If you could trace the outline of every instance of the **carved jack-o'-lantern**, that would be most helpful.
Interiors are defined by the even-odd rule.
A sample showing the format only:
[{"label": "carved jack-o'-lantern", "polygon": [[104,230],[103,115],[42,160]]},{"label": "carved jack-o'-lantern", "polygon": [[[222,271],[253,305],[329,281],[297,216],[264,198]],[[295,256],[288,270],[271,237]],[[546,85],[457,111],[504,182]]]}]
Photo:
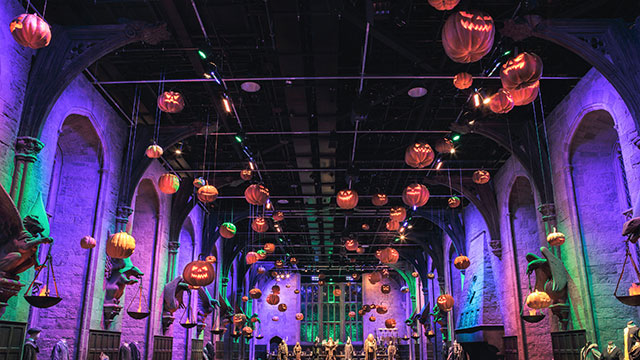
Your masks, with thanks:
[{"label": "carved jack-o'-lantern", "polygon": [[270,195],[269,191],[265,186],[258,184],[253,184],[246,188],[244,195],[246,200],[249,204],[256,205],[264,205],[268,200]]},{"label": "carved jack-o'-lantern", "polygon": [[251,265],[255,263],[259,260],[259,258],[256,252],[250,251],[252,252],[248,252],[245,257],[246,263],[247,265]]},{"label": "carved jack-o'-lantern", "polygon": [[81,238],[80,245],[82,249],[91,249],[95,248],[96,244],[97,244],[96,239],[90,236],[83,236],[85,237]]},{"label": "carved jack-o'-lantern", "polygon": [[191,262],[186,265],[183,271],[183,278],[186,283],[194,287],[199,287],[206,286],[210,284],[214,281],[214,269],[211,263],[204,261],[200,260],[196,260]]},{"label": "carved jack-o'-lantern", "polygon": [[467,269],[470,265],[470,261],[468,257],[463,255],[460,255],[454,259],[454,265],[457,269],[462,270],[463,270]]},{"label": "carved jack-o'-lantern", "polygon": [[372,200],[371,201],[374,206],[383,206],[387,204],[388,202],[388,196],[385,194],[381,193],[377,193],[372,196]]},{"label": "carved jack-o'-lantern", "polygon": [[251,226],[254,231],[259,233],[263,233],[267,231],[269,229],[269,225],[266,219],[262,217],[258,217],[253,220]]},{"label": "carved jack-o'-lantern", "polygon": [[430,279],[431,280],[435,279],[435,274],[433,273],[428,273],[427,275],[427,279]]},{"label": "carved jack-o'-lantern", "polygon": [[356,273],[352,273],[351,276],[353,280],[358,280],[360,278],[360,274]]},{"label": "carved jack-o'-lantern", "polygon": [[257,299],[261,298],[262,294],[261,290],[257,288],[254,288],[249,291],[249,296],[253,299]]},{"label": "carved jack-o'-lantern", "polygon": [[472,181],[477,184],[481,184],[480,185],[488,183],[490,179],[490,174],[488,171],[480,169],[475,171],[472,176]]},{"label": "carved jack-o'-lantern", "polygon": [[275,222],[279,222],[283,220],[284,220],[285,217],[283,212],[281,211],[276,211],[272,216],[272,217]]},{"label": "carved jack-o'-lantern", "polygon": [[390,285],[386,284],[382,284],[380,290],[382,294],[389,294],[391,292],[391,288]]},{"label": "carved jack-o'-lantern", "polygon": [[[262,266],[260,266],[259,268],[258,266],[257,273],[261,275],[266,273],[266,269]],[[261,251],[265,252],[262,250],[260,250],[256,253],[260,256],[262,256],[260,252]],[[266,255],[265,256],[266,258]]]},{"label": "carved jack-o'-lantern", "polygon": [[501,68],[500,76],[503,87],[508,90],[520,89],[532,85],[540,80],[542,73],[543,66],[541,58],[537,54],[524,52],[508,60]]},{"label": "carved jack-o'-lantern", "polygon": [[358,249],[359,245],[358,241],[356,239],[350,238],[345,241],[345,246],[346,250],[351,251],[355,251]]},{"label": "carved jack-o'-lantern", "polygon": [[461,201],[459,197],[455,196],[450,196],[452,197],[448,198],[448,206],[451,208],[456,208],[460,206],[461,205]]},{"label": "carved jack-o'-lantern", "polygon": [[252,170],[248,169],[243,169],[242,171],[241,169],[240,175],[241,179],[247,181],[252,179]]},{"label": "carved jack-o'-lantern", "polygon": [[435,146],[436,151],[440,153],[451,153],[453,152],[455,148],[453,143],[451,139],[447,138],[441,138],[436,141]]},{"label": "carved jack-o'-lantern", "polygon": [[284,261],[279,259],[274,262],[274,266],[277,268],[283,268],[284,266]]},{"label": "carved jack-o'-lantern", "polygon": [[369,317],[369,321],[371,322],[375,322],[376,321],[376,317],[372,315]]},{"label": "carved jack-o'-lantern", "polygon": [[340,297],[342,294],[342,290],[339,288],[335,288],[333,291],[334,298],[335,297]]},{"label": "carved jack-o'-lantern", "polygon": [[396,320],[392,318],[388,318],[390,319],[385,320],[385,327],[389,329],[395,328],[397,324],[396,325]]},{"label": "carved jack-o'-lantern", "polygon": [[557,231],[555,227],[554,227],[552,232],[547,235],[547,240],[550,246],[561,246],[566,240],[566,236],[562,233]]},{"label": "carved jack-o'-lantern", "polygon": [[264,247],[262,248],[269,254],[274,252],[275,250],[275,244],[271,243],[265,243]]},{"label": "carved jack-o'-lantern", "polygon": [[296,313],[295,318],[296,320],[301,321],[304,319],[304,314],[302,313]]},{"label": "carved jack-o'-lantern", "polygon": [[489,102],[489,107],[494,113],[501,114],[507,113],[512,110],[515,104],[512,96],[509,91],[504,89],[500,89],[497,93],[490,97]]},{"label": "carved jack-o'-lantern", "polygon": [[225,222],[220,226],[219,231],[220,236],[224,238],[229,239],[233,238],[235,235],[237,230],[236,226],[232,223],[228,222]]},{"label": "carved jack-o'-lantern", "polygon": [[166,173],[161,175],[158,181],[158,186],[161,191],[166,194],[173,194],[177,192],[179,188],[180,184],[180,179],[175,175],[170,173]]},{"label": "carved jack-o'-lantern", "polygon": [[279,321],[279,317],[277,316],[273,316],[272,319],[272,321],[276,322]]},{"label": "carved jack-o'-lantern", "polygon": [[300,292],[300,290],[299,289],[295,289],[294,292],[294,294],[299,294]]},{"label": "carved jack-o'-lantern", "polygon": [[441,11],[452,10],[458,4],[460,0],[428,0],[429,4],[436,9]]},{"label": "carved jack-o'-lantern", "polygon": [[38,49],[48,46],[51,40],[51,31],[50,27],[46,21],[40,17],[34,14],[21,14],[12,20],[10,24],[10,31],[15,41],[23,47],[28,47],[32,49]]},{"label": "carved jack-o'-lantern", "polygon": [[388,306],[386,305],[377,305],[375,308],[377,313],[383,315],[387,313],[388,311]]},{"label": "carved jack-o'-lantern", "polygon": [[417,278],[419,277],[419,273],[416,271],[415,271],[411,273],[412,277]]},{"label": "carved jack-o'-lantern", "polygon": [[513,100],[515,106],[521,106],[529,104],[533,102],[537,98],[539,91],[539,82],[535,82],[534,84],[517,89],[509,90]]},{"label": "carved jack-o'-lantern", "polygon": [[397,250],[393,248],[389,247],[388,247],[381,250],[380,251],[379,255],[377,255],[378,259],[384,264],[396,264],[399,259],[399,254]]},{"label": "carved jack-o'-lantern", "polygon": [[194,187],[194,188],[198,189],[206,185],[206,181],[204,178],[200,177],[196,178],[195,178],[192,183]]},{"label": "carved jack-o'-lantern", "polygon": [[184,99],[181,93],[172,91],[165,91],[159,96],[157,100],[157,104],[160,110],[167,113],[178,113],[182,111],[185,105]]},{"label": "carved jack-o'-lantern", "polygon": [[197,192],[197,196],[200,201],[204,203],[210,203],[216,200],[218,196],[218,192],[217,188],[211,185],[203,185]]},{"label": "carved jack-o'-lantern", "polygon": [[205,258],[205,261],[209,263],[214,264],[217,262],[217,258],[215,256],[211,255],[210,255]]},{"label": "carved jack-o'-lantern", "polygon": [[471,74],[465,72],[461,72],[461,73],[456,74],[453,79],[453,83],[456,88],[461,90],[469,88],[472,84],[473,82],[473,78]]},{"label": "carved jack-o'-lantern", "polygon": [[148,146],[146,150],[145,149],[145,154],[148,158],[152,159],[156,159],[160,158],[163,154],[163,150],[162,147],[156,144],[151,144],[153,145]]},{"label": "carved jack-o'-lantern", "polygon": [[318,283],[319,286],[323,286],[325,285],[325,281],[323,280],[319,280]]},{"label": "carved jack-o'-lantern", "polygon": [[356,312],[354,311],[350,311],[348,314],[349,317],[351,318],[355,318],[356,316]]},{"label": "carved jack-o'-lantern", "polygon": [[287,310],[287,305],[283,303],[278,305],[278,310],[281,312],[286,312]]},{"label": "carved jack-o'-lantern", "polygon": [[369,224],[365,223],[364,222],[361,226],[362,230],[367,231],[371,228],[370,227]]},{"label": "carved jack-o'-lantern", "polygon": [[376,271],[369,274],[368,279],[371,284],[374,285],[382,280],[382,276],[381,273]]},{"label": "carved jack-o'-lantern", "polygon": [[[267,254],[265,250],[261,249],[255,252],[258,256],[258,260],[264,260],[267,256]],[[258,270],[260,274],[260,267]],[[264,273],[264,272],[265,271],[261,272]]]},{"label": "carved jack-o'-lantern", "polygon": [[446,312],[448,312],[453,309],[454,304],[454,300],[452,296],[448,294],[441,294],[437,299],[437,305],[441,311]]},{"label": "carved jack-o'-lantern", "polygon": [[416,143],[406,148],[405,154],[405,163],[410,166],[414,168],[424,168],[430,165],[434,161],[435,155],[430,145],[426,143]]},{"label": "carved jack-o'-lantern", "polygon": [[403,192],[402,196],[403,202],[407,205],[411,207],[419,207],[424,206],[428,202],[430,195],[429,191],[426,186],[417,183],[413,183],[406,187]]},{"label": "carved jack-o'-lantern", "polygon": [[404,207],[400,206],[395,206],[390,209],[390,219],[396,221],[400,222],[405,220],[406,216],[406,210]]},{"label": "carved jack-o'-lantern", "polygon": [[358,203],[358,198],[359,200],[358,194],[355,190],[351,189],[345,189],[339,191],[336,197],[336,201],[338,206],[343,209],[352,209],[356,207]]},{"label": "carved jack-o'-lantern", "polygon": [[106,245],[106,254],[112,258],[121,259],[130,257],[133,253],[135,249],[136,245],[135,239],[127,233],[122,231],[111,235]]},{"label": "carved jack-o'-lantern", "polygon": [[267,296],[266,301],[269,305],[277,305],[280,301],[280,299],[278,295],[272,293]]},{"label": "carved jack-o'-lantern", "polygon": [[463,63],[467,63],[476,62],[489,53],[493,45],[495,32],[493,20],[489,15],[479,11],[459,11],[449,16],[444,25],[442,31],[442,41],[445,52],[454,62]]},{"label": "carved jack-o'-lantern", "polygon": [[526,301],[527,306],[531,308],[536,310],[540,309],[547,308],[551,305],[552,301],[548,294],[544,291],[542,292],[536,290],[527,296]]},{"label": "carved jack-o'-lantern", "polygon": [[400,227],[400,223],[398,221],[390,220],[386,222],[385,226],[388,231],[395,231],[399,230]]},{"label": "carved jack-o'-lantern", "polygon": [[296,265],[298,262],[297,258],[293,257],[292,256],[289,260],[289,263],[292,265]]}]

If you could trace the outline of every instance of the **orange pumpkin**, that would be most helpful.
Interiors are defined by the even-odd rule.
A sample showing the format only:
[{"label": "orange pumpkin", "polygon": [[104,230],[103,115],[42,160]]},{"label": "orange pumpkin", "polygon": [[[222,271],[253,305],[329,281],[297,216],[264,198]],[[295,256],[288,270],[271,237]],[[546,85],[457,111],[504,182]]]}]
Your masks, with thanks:
[{"label": "orange pumpkin", "polygon": [[259,260],[259,257],[257,253],[252,251],[250,252],[248,252],[245,257],[246,263],[247,265],[251,265],[255,263]]},{"label": "orange pumpkin", "polygon": [[266,302],[270,305],[277,305],[280,301],[280,299],[278,295],[272,293],[267,296]]},{"label": "orange pumpkin", "polygon": [[251,226],[254,231],[259,233],[263,233],[267,231],[269,229],[269,225],[266,219],[262,217],[258,217],[253,220]]},{"label": "orange pumpkin", "polygon": [[300,290],[299,289],[295,289],[294,292],[294,294],[299,294],[300,292]]},{"label": "orange pumpkin", "polygon": [[224,238],[229,239],[233,238],[235,235],[237,230],[236,226],[232,223],[228,222],[225,222],[220,226],[219,231],[220,236]]},{"label": "orange pumpkin", "polygon": [[241,302],[248,302],[249,298],[248,296],[242,296],[241,300],[243,301]]},{"label": "orange pumpkin", "polygon": [[295,318],[296,320],[301,321],[304,319],[304,315],[301,313],[296,313]]},{"label": "orange pumpkin", "polygon": [[211,263],[211,264],[215,264],[217,262],[217,258],[215,256],[211,255],[210,255],[205,258],[205,261]]},{"label": "orange pumpkin", "polygon": [[358,280],[360,277],[361,276],[357,273],[352,273],[351,276],[353,280]]},{"label": "orange pumpkin", "polygon": [[168,113],[179,113],[184,109],[185,103],[184,99],[181,93],[172,91],[165,91],[158,97],[157,102],[158,108],[162,111]]},{"label": "orange pumpkin", "polygon": [[566,236],[562,233],[557,231],[555,227],[554,227],[552,232],[547,235],[547,240],[550,246],[561,246],[566,240]]},{"label": "orange pumpkin", "polygon": [[90,236],[85,236],[81,238],[80,245],[82,249],[91,249],[95,248],[96,244],[97,244],[96,239]]},{"label": "orange pumpkin", "polygon": [[492,17],[483,12],[471,10],[472,11],[459,11],[449,16],[444,25],[442,31],[442,41],[445,52],[454,62],[463,63],[471,63],[479,60],[491,51],[493,45],[495,33],[495,28]]},{"label": "orange pumpkin", "polygon": [[133,253],[135,249],[136,245],[135,239],[127,233],[123,231],[116,233],[111,235],[106,245],[106,254],[112,258],[122,259],[130,257]]},{"label": "orange pumpkin", "polygon": [[152,159],[156,159],[161,157],[163,154],[163,148],[156,144],[151,144],[153,145],[148,146],[146,150],[145,149],[145,154],[148,158]]},{"label": "orange pumpkin", "polygon": [[253,184],[246,188],[244,193],[246,201],[250,204],[255,205],[264,205],[270,197],[269,190],[265,186],[258,184]]},{"label": "orange pumpkin", "polygon": [[355,190],[351,189],[345,189],[339,191],[337,195],[336,200],[338,206],[343,209],[352,209],[356,207],[359,199],[358,194]]},{"label": "orange pumpkin", "polygon": [[448,198],[448,206],[451,208],[456,208],[460,206],[461,202],[460,198],[456,196],[450,196],[452,197]]},{"label": "orange pumpkin", "polygon": [[418,278],[419,277],[419,273],[417,271],[413,271],[411,275],[415,278]]},{"label": "orange pumpkin", "polygon": [[287,306],[286,304],[282,303],[278,305],[278,310],[281,312],[286,312],[288,307]]},{"label": "orange pumpkin", "polygon": [[433,273],[428,273],[427,276],[427,278],[431,280],[435,279],[435,274]]},{"label": "orange pumpkin", "polygon": [[200,260],[196,260],[187,264],[183,270],[182,276],[185,282],[190,285],[194,287],[199,287],[206,286],[210,284],[214,281],[214,269],[212,264],[208,262]]},{"label": "orange pumpkin", "polygon": [[345,246],[346,250],[351,251],[355,251],[358,249],[359,245],[358,241],[356,239],[350,238],[345,241]]},{"label": "orange pumpkin", "polygon": [[382,276],[381,273],[376,271],[377,272],[373,272],[368,275],[368,279],[371,284],[374,285],[382,280]]},{"label": "orange pumpkin", "polygon": [[510,59],[502,66],[500,74],[501,81],[503,88],[509,90],[520,89],[534,84],[540,80],[542,74],[543,66],[542,60],[537,54],[524,52]]},{"label": "orange pumpkin", "polygon": [[363,247],[357,247],[359,248],[355,251],[359,254],[363,254],[365,251]]},{"label": "orange pumpkin", "polygon": [[166,194],[173,194],[177,192],[179,188],[180,184],[180,179],[175,175],[171,173],[166,173],[161,175],[158,181],[158,186],[161,191]]},{"label": "orange pumpkin", "polygon": [[485,184],[489,182],[490,180],[490,174],[488,171],[480,169],[475,171],[472,176],[472,181],[477,184]]},{"label": "orange pumpkin", "polygon": [[372,315],[369,317],[369,321],[371,322],[375,322],[376,321],[376,317]]},{"label": "orange pumpkin", "polygon": [[392,220],[388,220],[385,225],[387,230],[390,231],[395,231],[399,230],[400,226],[399,222]]},{"label": "orange pumpkin", "polygon": [[271,243],[265,243],[264,247],[262,248],[269,254],[274,252],[275,250],[275,244]]},{"label": "orange pumpkin", "polygon": [[402,196],[403,202],[407,205],[411,207],[419,207],[423,206],[428,202],[430,195],[429,191],[425,185],[414,183],[406,187],[403,192]]},{"label": "orange pumpkin", "polygon": [[333,295],[336,297],[340,297],[342,294],[342,290],[339,288],[335,288],[333,291]]},{"label": "orange pumpkin", "polygon": [[383,264],[396,264],[399,259],[399,254],[397,250],[393,248],[389,247],[388,247],[381,250],[380,251],[378,258]]},{"label": "orange pumpkin", "polygon": [[527,296],[526,301],[527,306],[531,308],[536,310],[540,309],[547,308],[551,305],[552,301],[548,294],[543,291],[541,292],[537,290]]},{"label": "orange pumpkin", "polygon": [[461,73],[456,74],[453,79],[453,83],[456,88],[462,90],[469,88],[472,84],[473,82],[473,78],[471,74],[465,72],[461,72]]},{"label": "orange pumpkin", "polygon": [[363,223],[361,226],[362,230],[366,231],[370,230],[370,228],[369,224]]},{"label": "orange pumpkin", "polygon": [[297,258],[293,257],[292,256],[289,260],[289,263],[292,265],[296,265],[298,262]]},{"label": "orange pumpkin", "polygon": [[386,194],[381,193],[377,193],[372,196],[372,200],[371,201],[374,206],[383,206],[387,204],[388,202],[388,198]]},{"label": "orange pumpkin", "polygon": [[463,255],[460,255],[454,259],[454,265],[457,269],[462,270],[463,270],[467,269],[470,265],[470,261],[468,257]]},{"label": "orange pumpkin", "polygon": [[10,31],[15,41],[23,47],[28,47],[32,49],[38,49],[48,46],[51,40],[51,31],[50,27],[46,21],[40,17],[34,14],[21,14],[12,20],[10,24]]},{"label": "orange pumpkin", "polygon": [[411,167],[416,168],[424,168],[430,165],[435,159],[435,155],[432,149],[429,144],[425,143],[416,143],[406,148],[405,154],[405,163]]},{"label": "orange pumpkin", "polygon": [[529,104],[533,102],[537,98],[539,91],[539,81],[531,85],[517,89],[509,90],[509,92],[511,95],[515,106],[521,106]]},{"label": "orange pumpkin", "polygon": [[262,294],[261,290],[257,288],[254,288],[249,291],[249,296],[253,299],[257,299],[261,298]]},{"label": "orange pumpkin", "polygon": [[405,208],[400,206],[395,206],[390,209],[390,219],[399,222],[404,221],[406,217],[407,213]]},{"label": "orange pumpkin", "polygon": [[442,153],[452,153],[452,152],[455,148],[453,143],[451,139],[447,138],[441,138],[436,141],[435,148],[437,152]]},{"label": "orange pumpkin", "polygon": [[454,300],[452,296],[448,294],[441,294],[437,299],[437,305],[440,309],[440,310],[444,312],[448,312],[453,309],[454,304]]},{"label": "orange pumpkin", "polygon": [[284,263],[283,260],[277,260],[274,262],[274,266],[277,268],[282,268],[284,267]]},{"label": "orange pumpkin", "polygon": [[[388,311],[388,306],[384,305],[379,305],[375,307],[377,313],[383,315],[387,313]],[[383,286],[385,286],[384,284]]]},{"label": "orange pumpkin", "polygon": [[390,319],[385,320],[385,327],[389,329],[395,328],[397,324],[396,325],[396,320],[392,318],[388,318]]},{"label": "orange pumpkin", "polygon": [[348,314],[349,317],[351,318],[355,318],[356,316],[356,312],[354,311],[350,311]]},{"label": "orange pumpkin", "polygon": [[509,91],[504,89],[500,89],[497,93],[490,97],[489,102],[489,107],[494,113],[501,114],[507,113],[512,110],[515,104],[512,96]]},{"label": "orange pumpkin", "polygon": [[252,179],[252,170],[248,169],[243,169],[242,171],[241,169],[240,175],[241,179],[247,181]]},{"label": "orange pumpkin", "polygon": [[192,183],[194,187],[194,188],[198,189],[206,185],[206,181],[204,178],[200,177],[196,178],[195,178]]},{"label": "orange pumpkin", "polygon": [[429,4],[436,9],[441,11],[452,10],[458,4],[460,0],[428,0]]},{"label": "orange pumpkin", "polygon": [[283,212],[281,211],[276,211],[273,215],[272,217],[274,221],[279,222],[283,220],[284,220],[285,217]]},{"label": "orange pumpkin", "polygon": [[218,196],[218,192],[217,188],[211,185],[203,185],[197,192],[197,196],[200,201],[204,203],[210,203],[216,200]]}]

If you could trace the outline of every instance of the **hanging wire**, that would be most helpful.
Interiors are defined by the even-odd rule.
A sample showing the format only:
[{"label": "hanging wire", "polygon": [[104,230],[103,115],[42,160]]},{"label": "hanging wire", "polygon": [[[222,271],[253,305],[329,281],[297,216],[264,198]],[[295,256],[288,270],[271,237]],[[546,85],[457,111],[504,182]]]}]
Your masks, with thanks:
[{"label": "hanging wire", "polygon": [[133,160],[135,144],[135,141],[137,133],[137,129],[138,117],[140,101],[140,90],[137,84],[134,89],[134,95],[132,113],[131,117],[134,121],[133,125],[131,125],[129,133],[126,161],[125,168],[125,193],[128,193],[130,189],[130,182],[133,165]]},{"label": "hanging wire", "polygon": [[[156,106],[154,129],[153,139],[154,143],[157,143],[159,139],[159,133],[160,125],[162,114],[162,112],[158,106]],[[163,96],[164,90],[165,71],[163,70],[161,74],[162,81],[158,84],[158,95],[159,97]]]},{"label": "hanging wire", "polygon": [[542,150],[540,140],[538,121],[535,103],[532,105],[535,124],[535,128],[537,143],[538,151],[538,155],[540,163],[541,169],[540,169],[542,177],[544,193],[547,194],[547,186],[544,167],[544,162],[542,154]]},{"label": "hanging wire", "polygon": [[[538,88],[538,97],[540,105],[542,122],[543,126],[545,143],[547,148],[547,158],[549,166],[549,171],[553,174],[551,167],[552,161],[551,163],[550,148],[548,137],[548,135],[546,121],[544,113],[544,109],[542,100],[542,96],[540,88]],[[554,180],[553,176],[550,176],[551,188],[552,189],[554,189]]]},{"label": "hanging wire", "polygon": [[202,171],[203,169],[202,175],[203,179],[205,176],[206,166],[207,154],[208,146],[208,142],[210,119],[210,112],[208,109],[207,116],[206,127],[205,138],[204,151],[203,158],[203,162]]},{"label": "hanging wire", "polygon": [[218,128],[219,130],[219,120],[216,121],[216,131],[215,138],[214,151],[213,178],[213,183],[215,187],[216,180],[217,160],[218,140],[218,135],[219,131],[217,131]]}]

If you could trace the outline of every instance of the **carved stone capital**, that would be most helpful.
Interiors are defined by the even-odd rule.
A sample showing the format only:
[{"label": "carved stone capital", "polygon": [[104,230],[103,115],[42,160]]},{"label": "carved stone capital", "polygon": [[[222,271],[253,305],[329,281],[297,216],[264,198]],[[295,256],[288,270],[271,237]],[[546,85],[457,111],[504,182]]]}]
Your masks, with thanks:
[{"label": "carved stone capital", "polygon": [[108,329],[115,318],[115,317],[119,315],[122,309],[122,306],[114,304],[105,304],[103,308],[104,322],[104,329]]},{"label": "carved stone capital", "polygon": [[501,240],[499,239],[491,239],[489,243],[491,250],[494,255],[500,259],[502,258],[502,249]]},{"label": "carved stone capital", "polygon": [[130,207],[125,205],[119,205],[116,211],[116,231],[124,231],[128,222],[128,220],[131,214],[133,214],[133,208]]},{"label": "carved stone capital", "polygon": [[35,162],[40,151],[43,149],[44,145],[39,139],[32,137],[26,136],[22,136],[17,138],[15,148],[15,155],[17,160],[31,163]]},{"label": "carved stone capital", "polygon": [[168,245],[169,253],[173,253],[173,254],[177,253],[180,246],[180,242],[176,241],[169,241]]},{"label": "carved stone capital", "polygon": [[538,211],[541,213],[543,222],[555,222],[556,218],[555,204],[551,203],[545,203],[547,204],[542,204],[538,207]]}]

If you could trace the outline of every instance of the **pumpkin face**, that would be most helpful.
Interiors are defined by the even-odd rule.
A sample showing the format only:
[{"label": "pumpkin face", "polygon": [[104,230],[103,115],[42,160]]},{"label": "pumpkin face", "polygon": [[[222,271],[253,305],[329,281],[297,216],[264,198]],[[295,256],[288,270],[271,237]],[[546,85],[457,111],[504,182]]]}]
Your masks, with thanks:
[{"label": "pumpkin face", "polygon": [[509,90],[514,102],[514,106],[520,106],[527,105],[533,102],[537,98],[539,91],[539,82],[535,82],[534,84],[524,87],[517,89]]},{"label": "pumpkin face", "polygon": [[172,91],[165,91],[158,97],[157,104],[159,109],[164,112],[169,113],[179,113],[184,109],[185,103],[184,99],[181,93]]},{"label": "pumpkin face", "polygon": [[383,315],[387,313],[388,311],[388,306],[384,305],[379,305],[375,307],[377,313]]},{"label": "pumpkin face", "polygon": [[336,198],[337,204],[340,208],[345,209],[352,209],[356,207],[359,199],[358,194],[355,190],[349,189],[346,189],[339,191]]},{"label": "pumpkin face", "polygon": [[106,246],[106,254],[112,258],[121,259],[130,257],[133,253],[135,249],[136,245],[135,240],[132,236],[125,232],[118,232],[110,236]]},{"label": "pumpkin face", "polygon": [[217,262],[217,258],[215,256],[211,255],[210,255],[205,258],[205,261],[209,263],[214,264]]},{"label": "pumpkin face", "polygon": [[81,238],[80,245],[82,249],[91,249],[95,248],[96,244],[96,239],[90,236],[83,236],[85,237]]},{"label": "pumpkin face", "polygon": [[463,63],[467,63],[476,62],[489,53],[493,46],[495,31],[493,20],[489,15],[479,11],[459,11],[449,16],[444,25],[442,31],[442,41],[445,52],[454,62]]},{"label": "pumpkin face", "polygon": [[455,75],[453,79],[453,83],[456,88],[461,90],[469,88],[472,84],[473,82],[473,78],[471,74],[464,72]]},{"label": "pumpkin face", "polygon": [[251,226],[254,231],[259,233],[263,233],[267,231],[269,229],[269,225],[266,219],[262,217],[258,217],[253,220]]},{"label": "pumpkin face", "polygon": [[396,326],[396,320],[392,318],[388,318],[390,319],[385,320],[385,327],[389,329],[395,328]]},{"label": "pumpkin face", "polygon": [[237,230],[236,226],[232,223],[228,222],[225,222],[220,226],[219,230],[220,236],[224,238],[229,239],[233,238],[235,235]]},{"label": "pumpkin face", "polygon": [[387,204],[388,202],[388,196],[385,194],[379,193],[372,195],[372,199],[371,201],[374,206],[383,206]]},{"label": "pumpkin face", "polygon": [[415,278],[418,278],[419,277],[419,273],[417,271],[413,271],[411,275]]},{"label": "pumpkin face", "polygon": [[380,272],[374,272],[369,274],[368,279],[371,284],[374,285],[382,280],[382,276]]},{"label": "pumpkin face", "polygon": [[448,206],[453,209],[454,208],[456,208],[460,206],[461,202],[460,198],[456,196],[451,196],[453,197],[448,198]]},{"label": "pumpkin face", "polygon": [[50,27],[45,20],[34,14],[21,14],[12,20],[10,24],[10,31],[15,41],[22,46],[34,49],[42,48],[48,46],[51,40],[51,32]]},{"label": "pumpkin face", "polygon": [[427,275],[427,279],[430,279],[431,280],[435,279],[435,274],[433,273],[428,273]]},{"label": "pumpkin face", "polygon": [[204,261],[196,260],[191,262],[186,265],[183,271],[183,277],[186,283],[194,287],[199,287],[206,286],[212,283],[214,279],[214,269],[211,263]]},{"label": "pumpkin face", "polygon": [[351,318],[355,318],[356,316],[356,312],[354,311],[350,311],[348,314],[349,317]]},{"label": "pumpkin face", "polygon": [[193,180],[193,186],[197,189],[201,188],[201,187],[206,185],[206,180],[203,178],[202,177],[198,177]]},{"label": "pumpkin face", "polygon": [[400,226],[399,222],[392,220],[388,220],[385,225],[387,230],[390,231],[397,231],[400,227]]},{"label": "pumpkin face", "polygon": [[419,207],[423,206],[428,202],[430,195],[429,191],[425,185],[415,183],[411,184],[404,189],[402,196],[403,202],[407,205],[411,207]]},{"label": "pumpkin face", "polygon": [[403,293],[408,293],[410,290],[408,286],[402,286],[400,290]]},{"label": "pumpkin face", "polygon": [[396,264],[399,259],[399,254],[397,250],[393,248],[389,247],[388,247],[381,250],[380,251],[378,258],[383,264]]},{"label": "pumpkin face", "polygon": [[460,0],[428,0],[429,4],[436,9],[441,11],[452,10],[458,4]]},{"label": "pumpkin face", "polygon": [[352,273],[351,276],[353,280],[358,280],[360,278],[360,274],[356,273]]},{"label": "pumpkin face", "polygon": [[266,301],[269,305],[277,305],[280,301],[280,299],[278,295],[272,293],[267,296]]},{"label": "pumpkin face", "polygon": [[480,185],[488,183],[490,179],[490,174],[488,171],[480,169],[480,170],[475,171],[472,177],[473,182]]},{"label": "pumpkin face", "polygon": [[561,246],[566,241],[566,237],[563,233],[559,232],[554,228],[553,232],[547,235],[547,240],[550,246]]},{"label": "pumpkin face", "polygon": [[287,305],[283,303],[278,305],[278,310],[281,312],[286,312],[287,310]]},{"label": "pumpkin face", "polygon": [[531,308],[536,310],[546,308],[550,306],[552,302],[550,296],[545,292],[541,292],[536,290],[527,296],[526,301],[527,306]]},{"label": "pumpkin face", "polygon": [[363,223],[361,226],[362,230],[367,231],[371,228],[370,227],[369,224]]},{"label": "pumpkin face", "polygon": [[210,203],[216,200],[218,196],[218,192],[217,188],[211,185],[203,185],[197,192],[197,196],[200,201],[206,204],[206,203]]},{"label": "pumpkin face", "polygon": [[285,217],[283,212],[282,211],[278,211],[274,213],[272,217],[274,221],[279,222],[283,220],[284,220]]},{"label": "pumpkin face", "polygon": [[301,313],[296,313],[295,318],[296,320],[301,321],[304,319],[304,315]]},{"label": "pumpkin face", "polygon": [[281,260],[276,260],[274,264],[276,268],[280,268],[284,267],[284,262]]},{"label": "pumpkin face", "polygon": [[295,289],[294,292],[294,294],[299,294],[300,292],[300,290],[299,289]]},{"label": "pumpkin face", "polygon": [[494,113],[501,114],[507,113],[512,110],[515,104],[512,95],[506,89],[501,89],[489,99],[489,107]]},{"label": "pumpkin face", "polygon": [[345,241],[345,246],[346,250],[351,251],[355,251],[358,249],[359,245],[358,241],[355,239],[350,238]]},{"label": "pumpkin face", "polygon": [[375,322],[376,321],[376,317],[372,315],[369,317],[369,321],[371,322]]},{"label": "pumpkin face", "polygon": [[268,189],[262,185],[258,184],[253,184],[246,188],[244,195],[247,202],[252,205],[264,205],[268,200],[270,195]]},{"label": "pumpkin face", "polygon": [[246,263],[247,265],[251,265],[257,262],[259,258],[256,252],[250,251],[252,252],[248,252],[245,257]]},{"label": "pumpkin face", "polygon": [[153,145],[148,146],[146,150],[145,149],[145,154],[148,158],[152,159],[156,159],[160,158],[163,154],[163,148],[156,144],[151,144]]},{"label": "pumpkin face", "polygon": [[336,297],[340,297],[342,294],[342,290],[338,288],[336,288],[335,290],[334,288],[333,295]]},{"label": "pumpkin face", "polygon": [[501,68],[500,76],[503,87],[508,90],[512,90],[530,86],[539,81],[542,74],[543,66],[541,58],[533,53],[523,52],[517,56],[508,60]]},{"label": "pumpkin face", "polygon": [[437,152],[442,153],[451,153],[453,152],[455,148],[453,143],[451,139],[447,138],[441,138],[436,141],[435,148]]},{"label": "pumpkin face", "polygon": [[252,176],[252,171],[249,169],[243,169],[242,171],[241,169],[240,175],[241,179],[246,181],[251,180]]},{"label": "pumpkin face", "polygon": [[389,294],[391,292],[391,288],[390,285],[386,284],[382,285],[381,286],[381,293],[385,294]]},{"label": "pumpkin face", "polygon": [[275,244],[271,243],[265,243],[264,247],[262,248],[269,254],[274,252],[275,250]]},{"label": "pumpkin face", "polygon": [[448,294],[442,294],[444,295],[440,295],[437,299],[437,305],[441,311],[446,312],[448,312],[453,309],[454,304],[454,300],[452,296]]},{"label": "pumpkin face", "polygon": [[177,192],[179,188],[180,184],[180,179],[175,175],[170,173],[166,173],[161,175],[158,181],[158,186],[161,191],[166,194],[173,194]]},{"label": "pumpkin face", "polygon": [[424,168],[430,165],[434,161],[435,155],[432,149],[429,144],[425,143],[416,143],[406,148],[405,153],[405,163],[411,167],[416,168]]},{"label": "pumpkin face", "polygon": [[254,288],[249,291],[249,296],[253,299],[257,299],[261,298],[262,294],[261,290],[257,288]]},{"label": "pumpkin face", "polygon": [[400,222],[405,220],[406,216],[406,210],[405,208],[400,206],[395,206],[397,207],[392,207],[390,210],[390,216],[391,220],[397,221]]},{"label": "pumpkin face", "polygon": [[457,269],[462,270],[463,270],[467,269],[470,265],[470,261],[468,257],[466,256],[460,255],[454,259],[454,265]]}]

